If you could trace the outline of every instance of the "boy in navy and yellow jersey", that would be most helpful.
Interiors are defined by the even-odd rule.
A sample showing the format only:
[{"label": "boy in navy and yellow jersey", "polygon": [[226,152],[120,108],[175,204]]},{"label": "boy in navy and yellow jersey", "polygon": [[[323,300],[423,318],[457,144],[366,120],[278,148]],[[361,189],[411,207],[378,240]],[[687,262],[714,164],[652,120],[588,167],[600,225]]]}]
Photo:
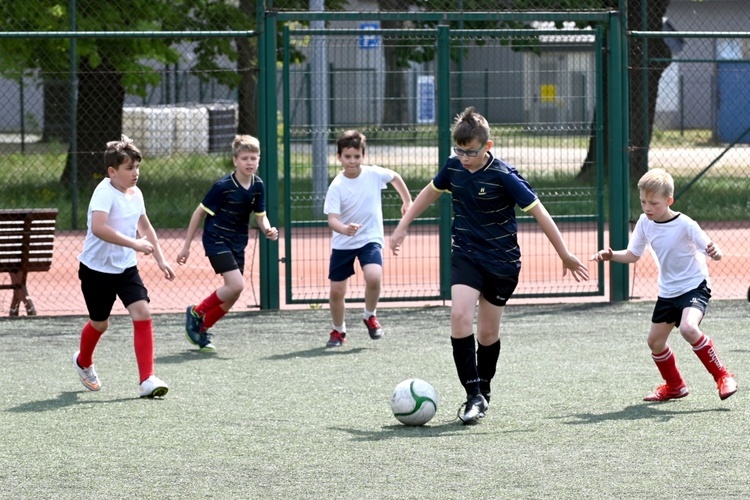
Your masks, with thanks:
[{"label": "boy in navy and yellow jersey", "polygon": [[[517,239],[516,205],[535,218],[562,260],[564,276],[569,269],[576,281],[588,280],[588,268],[569,251],[557,226],[527,181],[511,166],[494,156],[491,151],[493,145],[487,120],[470,106],[457,117],[453,131],[454,153],[417,197],[392,234],[390,244],[393,254],[397,256],[409,225],[444,193],[450,193],[453,207],[451,271],[451,337],[453,356],[459,379],[467,394],[464,412],[459,418],[466,424],[476,423],[485,413],[489,406],[491,383],[500,353],[500,324],[504,307],[517,286],[521,265],[521,254]],[[473,331],[473,323],[478,304],[476,345]]]},{"label": "boy in navy and yellow jersey", "polygon": [[278,240],[278,229],[272,227],[266,214],[264,184],[257,174],[260,158],[260,144],[256,138],[248,135],[237,135],[232,145],[235,170],[217,181],[208,192],[191,217],[183,247],[177,258],[177,263],[184,266],[189,256],[191,243],[202,219],[206,217],[202,239],[205,252],[215,272],[223,276],[224,284],[195,306],[188,306],[186,313],[186,333],[189,341],[204,351],[215,351],[208,329],[227,313],[239,298],[244,288],[244,270],[245,250],[248,243],[249,217],[254,212],[260,228],[269,239]]}]

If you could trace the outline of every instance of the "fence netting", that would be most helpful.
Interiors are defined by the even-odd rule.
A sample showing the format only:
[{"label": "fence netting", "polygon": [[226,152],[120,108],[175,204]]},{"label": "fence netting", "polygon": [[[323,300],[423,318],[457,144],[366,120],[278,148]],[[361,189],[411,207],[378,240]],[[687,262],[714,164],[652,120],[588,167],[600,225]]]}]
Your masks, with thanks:
[{"label": "fence netting", "polygon": [[[235,133],[257,134],[258,35],[258,7],[255,2],[137,1],[77,1],[74,23],[66,3],[26,0],[0,3],[0,209],[58,208],[54,259],[50,271],[28,274],[29,287],[39,314],[84,313],[76,272],[86,224],[86,208],[94,186],[106,174],[100,160],[106,142],[124,133],[132,138],[145,154],[139,185],[169,261],[175,262],[191,213],[215,179],[232,170],[230,143]],[[750,216],[750,120],[750,40],[746,32],[750,15],[743,0],[628,2],[628,30],[647,33],[694,32],[705,36],[661,37],[630,35],[628,65],[630,128],[628,159],[632,186],[644,169],[662,166],[674,174],[677,184],[675,208],[698,220],[725,252],[723,261],[711,264],[715,298],[744,298],[750,259],[746,246]],[[450,111],[472,105],[488,116],[496,136],[498,152],[538,186],[543,201],[565,229],[565,217],[595,211],[592,177],[583,175],[590,146],[593,70],[583,64],[563,66],[572,56],[569,44],[553,39],[545,47],[540,38],[511,47],[506,38],[477,36],[452,38]],[[361,13],[346,25],[363,33],[348,40],[350,57],[327,61],[332,89],[357,88],[357,96],[330,101],[331,128],[325,132],[329,142],[345,127],[362,127],[368,132],[371,160],[402,171],[415,194],[441,163],[429,103],[437,98],[434,51],[421,51],[422,60],[379,71],[405,75],[412,98],[392,93],[387,99],[371,93],[375,75],[361,70],[362,60],[380,53],[366,46],[379,42],[370,29],[435,29],[437,24],[378,20],[377,12],[427,10],[450,13],[443,22],[453,30],[534,29],[586,30],[586,23],[565,19],[565,12],[613,10],[623,3],[615,0],[418,2],[382,0],[375,2],[321,2],[321,8]],[[176,312],[221,284],[205,258],[198,235],[188,265],[177,268],[179,287],[164,280],[152,259],[142,257],[140,267],[156,312]],[[292,59],[289,123],[279,122],[290,129],[292,161],[303,179],[310,154],[310,104],[304,74],[311,61],[298,49]],[[425,256],[404,261],[387,294],[432,297],[437,293],[436,259],[429,219],[414,227],[409,238],[425,237]],[[316,272],[291,270],[295,279],[314,284],[314,290],[301,289],[300,299],[324,301],[328,246],[303,247]],[[259,308],[260,270],[257,234],[253,233],[247,252],[247,287],[236,309]],[[486,23],[461,19],[461,12],[560,12],[560,21],[541,26],[531,19]],[[298,221],[321,222],[320,193],[305,194],[292,179],[289,194]],[[655,297],[654,265],[646,256],[631,272],[632,297]],[[73,29],[80,31],[133,31],[133,37],[80,37],[75,41],[76,61],[71,71],[71,38],[51,35]],[[309,1],[266,2],[275,11],[309,11]],[[523,293],[547,295],[550,287],[529,275]],[[392,190],[386,197],[387,221],[397,219],[398,197]],[[588,241],[569,236],[582,258],[595,251]],[[213,36],[155,36],[159,33],[188,31],[215,32]],[[282,222],[287,198],[268,210],[273,220]],[[326,227],[289,227],[291,235],[328,231]],[[637,193],[631,190],[631,222],[640,214]],[[555,265],[551,249],[540,257],[546,270]],[[534,72],[512,65],[526,56]],[[284,180],[282,161],[277,165],[262,164],[260,173],[276,167]],[[0,290],[0,312],[13,292]],[[248,30],[247,36],[221,36],[227,31]],[[280,227],[282,258],[286,244],[284,227]],[[262,144],[283,152],[284,144]],[[275,110],[283,120],[281,98]],[[525,90],[516,94],[506,91],[514,86]],[[329,179],[338,167],[330,161]],[[11,282],[4,271],[0,283]],[[555,79],[566,76],[566,87]]]}]

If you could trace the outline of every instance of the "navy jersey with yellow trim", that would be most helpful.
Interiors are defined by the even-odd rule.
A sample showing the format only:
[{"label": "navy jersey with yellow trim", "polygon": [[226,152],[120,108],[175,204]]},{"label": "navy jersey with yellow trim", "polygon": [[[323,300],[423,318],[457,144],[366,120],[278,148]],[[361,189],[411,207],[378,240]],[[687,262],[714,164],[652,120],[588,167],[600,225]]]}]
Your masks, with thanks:
[{"label": "navy jersey with yellow trim", "polygon": [[251,214],[261,215],[265,214],[265,198],[263,181],[255,174],[251,184],[247,190],[238,182],[233,172],[218,180],[211,188],[205,196],[201,204],[203,208],[208,214],[205,221],[203,238],[204,242],[219,238],[232,243],[232,246],[238,246],[244,249],[248,242],[249,220]]},{"label": "navy jersey with yellow trim", "polygon": [[473,173],[466,169],[457,157],[451,157],[432,180],[432,185],[434,189],[451,193],[454,216],[452,227],[452,252],[462,254],[496,269],[500,275],[505,270],[517,269],[520,265],[521,254],[517,238],[517,225],[515,213],[515,205],[519,206],[523,211],[527,211],[538,203],[538,197],[530,185],[515,168],[496,158],[491,154],[484,167]]}]

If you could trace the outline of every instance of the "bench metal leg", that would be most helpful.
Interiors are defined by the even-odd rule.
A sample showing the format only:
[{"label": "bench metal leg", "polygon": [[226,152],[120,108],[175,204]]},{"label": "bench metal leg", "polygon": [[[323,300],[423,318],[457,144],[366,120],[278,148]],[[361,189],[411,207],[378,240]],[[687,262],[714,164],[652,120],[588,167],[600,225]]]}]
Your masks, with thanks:
[{"label": "bench metal leg", "polygon": [[35,307],[27,289],[26,283],[27,271],[19,271],[14,273],[9,273],[11,278],[11,284],[13,288],[13,294],[9,311],[9,316],[19,316],[20,310],[20,304],[23,303],[28,316],[33,316],[37,315]]}]

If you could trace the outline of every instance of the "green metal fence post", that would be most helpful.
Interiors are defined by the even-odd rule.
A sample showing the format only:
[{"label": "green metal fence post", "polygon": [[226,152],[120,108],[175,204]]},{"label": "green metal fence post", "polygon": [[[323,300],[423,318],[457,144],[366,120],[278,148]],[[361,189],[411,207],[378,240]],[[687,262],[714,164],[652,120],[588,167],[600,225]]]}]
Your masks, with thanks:
[{"label": "green metal fence post", "polygon": [[[277,94],[276,87],[276,19],[273,13],[264,11],[264,2],[258,2],[257,23],[260,31],[258,51],[260,72],[258,85],[259,139],[261,143],[264,169],[262,175],[266,189],[266,205],[271,224],[278,227],[278,214],[279,200],[277,116],[276,111]],[[278,243],[267,240],[264,236],[259,236],[260,262],[260,305],[262,309],[280,309],[279,297],[279,256]]]},{"label": "green metal fence post", "polygon": [[[439,26],[437,44],[437,85],[438,95],[437,99],[438,137],[438,157],[441,162],[450,155],[451,142],[450,77],[450,42],[448,26]],[[451,199],[444,195],[439,200],[439,210],[440,282],[440,296],[446,300],[450,299],[450,271],[451,237],[450,233],[452,214]]]},{"label": "green metal fence post", "polygon": [[[69,64],[70,74],[69,78],[70,94],[69,101],[70,111],[70,130],[69,149],[70,153],[68,159],[70,161],[71,173],[70,179],[71,185],[71,229],[78,229],[78,207],[79,203],[77,163],[77,99],[78,71],[77,40],[74,36],[69,39]],[[76,10],[76,0],[70,0],[70,27],[71,31],[77,31]]]},{"label": "green metal fence post", "polygon": [[[605,148],[605,129],[604,125],[605,117],[605,107],[604,98],[605,94],[604,83],[605,60],[604,53],[605,49],[604,34],[607,30],[600,24],[597,28],[596,45],[596,87],[595,114],[594,125],[596,132],[595,141],[596,186],[597,199],[596,203],[597,221],[597,248],[605,248],[604,236],[606,219],[605,214]],[[604,276],[604,263],[598,263],[598,276]],[[604,295],[604,281],[600,278],[598,290]]]},{"label": "green metal fence post", "polygon": [[[609,227],[610,233],[610,246],[615,249],[621,249],[627,247],[629,228],[629,171],[627,159],[627,127],[628,121],[626,48],[624,24],[627,19],[626,12],[613,13],[610,19],[608,34],[609,58],[607,71],[609,84],[607,121],[609,130],[608,137],[610,146],[608,150],[610,205]],[[610,300],[619,301],[628,300],[629,276],[628,265],[610,264]]]},{"label": "green metal fence post", "polygon": [[[291,191],[292,193],[291,174],[291,122],[290,100],[291,92],[290,71],[291,65],[290,50],[291,44],[289,27],[286,23],[282,29],[282,41],[283,67],[282,71],[283,101],[282,105],[283,141],[283,166],[284,178],[283,182],[285,195],[283,200],[284,214],[284,225],[285,245],[284,250],[285,260],[283,264],[285,268],[285,287],[286,291],[285,298],[286,303],[290,303],[292,295],[292,261],[293,255],[292,248],[293,232]],[[309,75],[309,66],[304,75]]]}]

